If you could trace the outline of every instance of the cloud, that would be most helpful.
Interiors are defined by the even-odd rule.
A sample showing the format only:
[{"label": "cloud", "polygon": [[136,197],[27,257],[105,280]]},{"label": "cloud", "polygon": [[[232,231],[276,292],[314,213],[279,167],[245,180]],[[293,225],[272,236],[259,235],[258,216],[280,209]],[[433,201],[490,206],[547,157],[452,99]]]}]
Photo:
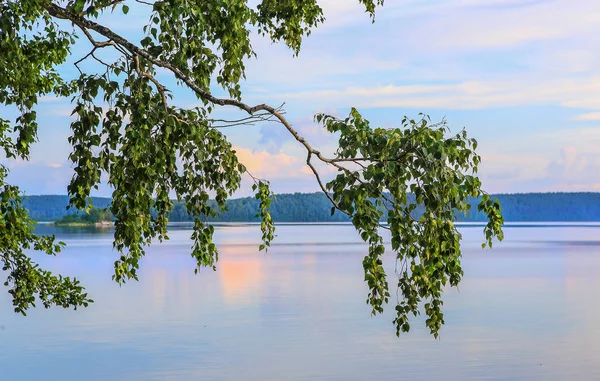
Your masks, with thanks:
[{"label": "cloud", "polygon": [[[574,128],[573,120],[590,123],[600,119],[600,50],[590,48],[599,44],[600,11],[596,0],[567,1],[563,0],[390,0],[378,11],[374,25],[357,0],[320,0],[328,21],[304,40],[303,50],[296,59],[283,44],[272,44],[268,39],[252,37],[260,58],[247,61],[247,81],[243,82],[244,100],[250,104],[268,103],[276,106],[286,101],[287,116],[297,130],[318,149],[328,153],[335,145],[335,139],[311,120],[315,110],[327,109],[344,110],[351,106],[359,107],[375,125],[386,126],[398,115],[420,110],[431,114],[448,112],[452,125],[476,126],[470,131],[481,142],[480,151],[484,157],[480,173],[492,191],[541,190],[593,186],[600,182],[591,171],[596,171],[595,155],[600,156],[600,130]],[[281,125],[265,124],[254,129],[245,128],[224,130],[238,148],[239,157],[257,176],[272,179],[275,191],[317,191],[313,177],[307,174],[304,151]],[[48,97],[39,104],[41,141],[32,157],[37,166],[19,167],[19,180],[37,193],[52,191],[50,174],[69,170],[68,166],[55,167],[71,148],[66,141],[71,107]],[[105,15],[101,19],[129,37],[137,37],[135,30],[147,19],[134,16],[134,23],[122,23],[130,17]],[[191,94],[172,85],[176,103],[198,103]],[[88,51],[87,41],[82,41],[73,59]],[[141,14],[143,5],[129,11]],[[65,190],[70,176],[63,176]]]},{"label": "cloud", "polygon": [[593,152],[584,152],[573,146],[567,146],[562,149],[560,157],[550,162],[546,170],[546,177],[545,181],[550,185],[550,190],[587,191],[600,190],[600,149]]},{"label": "cloud", "polygon": [[572,146],[567,146],[561,150],[561,154],[559,159],[553,161],[549,164],[548,169],[551,175],[562,178],[570,177],[579,172],[583,171],[590,163],[587,157]]},{"label": "cloud", "polygon": [[551,105],[575,108],[600,108],[600,76],[577,79],[566,79],[558,78],[546,81],[540,81],[536,78],[527,78],[527,76],[513,76],[512,80],[500,81],[469,81],[446,84],[427,84],[391,85],[368,87],[349,87],[342,89],[330,89],[284,93],[276,96],[279,98],[313,103],[325,103],[333,107],[346,107],[353,105],[363,108],[393,107],[398,108],[428,108],[466,110],[512,107],[528,105]]},{"label": "cloud", "polygon": [[[595,1],[568,2],[563,0],[550,1],[504,0],[493,1],[458,0],[454,1],[405,1],[389,2],[378,11],[376,24],[356,25],[353,18],[346,24],[334,22],[329,29],[317,30],[307,39],[299,57],[293,58],[287,49],[264,43],[259,48],[259,59],[250,61],[248,67],[248,98],[254,101],[288,102],[288,106],[307,111],[325,106],[343,108],[351,105],[363,107],[427,108],[465,110],[532,105],[549,105],[600,110],[600,51],[588,48],[599,41],[595,32],[600,24],[600,14]],[[341,21],[344,15],[367,18],[358,2],[331,1],[323,2],[323,8]],[[261,92],[253,92],[251,88],[262,88]]]},{"label": "cloud", "polygon": [[259,130],[260,138],[258,142],[262,148],[271,154],[275,154],[281,151],[284,144],[294,141],[294,138],[284,126],[280,124],[269,123],[267,124],[262,124]]},{"label": "cloud", "polygon": [[[553,142],[561,151],[565,147],[576,147],[577,152],[593,155],[597,155],[600,159],[600,128],[595,128],[590,127],[586,128],[567,128],[557,131],[542,133],[539,137],[540,141]],[[540,143],[544,145],[548,143]]]},{"label": "cloud", "polygon": [[60,101],[61,101],[65,98],[54,96],[40,96],[42,97],[38,97],[38,103],[50,103]]},{"label": "cloud", "polygon": [[594,113],[590,113],[578,115],[574,117],[574,120],[583,121],[599,121],[600,119],[600,112],[592,112]]},{"label": "cloud", "polygon": [[[545,192],[568,191],[600,191],[600,148],[593,151],[586,151],[574,146],[564,146],[554,158],[550,159],[544,167],[540,169],[537,174],[531,174],[514,179],[509,182],[504,182],[505,189],[501,189],[498,191],[519,192]],[[529,163],[525,165],[521,164],[522,167],[527,167]]]},{"label": "cloud", "polygon": [[[312,145],[322,150],[333,149],[337,138],[336,136],[328,132],[323,126],[318,124],[313,119],[313,115],[297,118],[291,123],[295,130]],[[297,148],[298,144],[292,134],[282,125],[279,123],[262,124],[259,130],[260,138],[258,142],[263,149],[270,153],[276,153],[281,151],[284,147]],[[338,116],[336,110],[331,110],[323,112],[330,115]]]},{"label": "cloud", "polygon": [[347,83],[349,78],[359,79],[374,73],[391,73],[402,71],[406,65],[406,60],[395,56],[386,57],[376,56],[367,51],[340,51],[336,53],[332,52],[339,40],[334,38],[328,41],[323,39],[318,45],[311,41],[307,41],[302,51],[298,57],[293,57],[288,49],[280,45],[268,45],[263,42],[255,43],[253,47],[257,50],[258,59],[252,59],[247,62],[247,82],[244,89],[263,95],[274,88],[319,87]]},{"label": "cloud", "polygon": [[19,160],[6,160],[4,164],[9,168],[10,172],[7,180],[11,184],[19,186],[21,190],[30,195],[39,194],[67,194],[67,185],[71,179],[74,173],[71,168],[55,163],[49,162],[30,162]]},{"label": "cloud", "polygon": [[287,154],[283,152],[275,153],[271,153],[261,150],[253,150],[238,146],[233,146],[241,163],[243,163],[251,174],[256,177],[268,179],[280,179],[297,177],[302,175],[302,168],[306,164],[296,157]]},{"label": "cloud", "polygon": [[413,31],[419,36],[418,43],[428,49],[437,48],[458,49],[505,49],[529,43],[567,38],[573,36],[581,36],[594,31],[598,25],[600,12],[595,1],[585,0],[574,2],[561,0],[557,1],[455,1],[445,8],[436,10],[436,5],[430,8],[434,14],[424,19]]},{"label": "cloud", "polygon": [[479,175],[482,181],[483,188],[487,191],[493,193],[504,193],[518,191],[529,191],[531,190],[523,187],[523,183],[533,178],[538,178],[548,165],[548,160],[542,155],[531,153],[481,153],[482,162],[479,166]]},{"label": "cloud", "polygon": [[[262,150],[253,150],[238,146],[234,146],[240,162],[244,164],[252,175],[256,177],[268,180],[271,184],[271,190],[275,193],[314,192],[321,191],[312,171],[306,164],[306,152],[303,147],[288,152],[280,151],[277,153],[272,153]],[[337,170],[333,167],[322,163],[315,159],[313,163],[319,173],[321,179],[325,184],[329,181],[337,174]],[[251,189],[252,181],[244,181],[240,189],[236,192],[235,197],[244,197],[254,195]]]}]

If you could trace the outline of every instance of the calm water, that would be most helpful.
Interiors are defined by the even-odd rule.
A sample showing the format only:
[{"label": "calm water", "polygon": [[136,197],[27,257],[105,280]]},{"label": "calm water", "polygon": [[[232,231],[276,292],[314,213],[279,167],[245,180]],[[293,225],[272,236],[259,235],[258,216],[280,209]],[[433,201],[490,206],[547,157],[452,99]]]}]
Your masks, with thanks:
[{"label": "calm water", "polygon": [[[360,263],[365,249],[350,226],[278,226],[276,243],[268,254],[257,252],[259,233],[255,226],[221,226],[216,232],[221,254],[217,273],[207,270],[194,277],[188,239],[190,231],[179,229],[171,232],[171,241],[151,247],[143,261],[139,282],[131,282],[120,288],[110,280],[116,255],[111,248],[111,233],[40,227],[58,234],[69,246],[58,258],[37,258],[46,267],[82,279],[96,302],[89,308],[77,311],[57,309],[33,309],[26,318],[13,313],[5,288],[0,294],[0,380],[456,380],[472,379],[585,380],[600,379],[600,226],[506,227],[506,241],[491,250],[481,250],[481,227],[463,227],[465,276],[459,291],[450,290],[445,297],[446,324],[438,341],[429,336],[419,321],[410,333],[396,339],[391,321],[393,306],[382,316],[370,317]],[[394,262],[388,255],[387,264],[392,274]]]}]

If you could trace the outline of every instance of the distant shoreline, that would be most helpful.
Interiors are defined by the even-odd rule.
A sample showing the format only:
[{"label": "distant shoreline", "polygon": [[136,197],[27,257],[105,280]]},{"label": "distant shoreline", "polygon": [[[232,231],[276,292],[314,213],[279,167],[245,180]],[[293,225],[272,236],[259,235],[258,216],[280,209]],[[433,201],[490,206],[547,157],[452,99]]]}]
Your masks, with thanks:
[{"label": "distant shoreline", "polygon": [[104,221],[92,223],[84,222],[72,222],[64,223],[48,221],[44,222],[40,221],[35,221],[39,224],[48,225],[52,225],[62,227],[93,227],[102,228],[113,227],[114,223],[110,221]]},{"label": "distant shoreline", "polygon": [[[550,221],[524,222],[515,221],[511,222],[506,222],[503,226],[506,228],[533,228],[544,227],[548,228],[557,227],[600,227],[600,221]],[[275,226],[353,226],[352,222],[324,222],[320,221],[310,222],[302,221],[292,222],[288,221],[284,222],[279,222],[275,221]],[[90,224],[80,223],[58,224],[51,221],[35,221],[39,225],[53,226],[60,227],[79,227],[110,228],[114,227],[114,223],[104,224]],[[213,222],[209,222],[209,225],[226,227],[247,226],[260,226],[260,222],[220,222],[217,221]],[[483,227],[487,224],[484,222],[454,222],[457,227]],[[194,222],[168,222],[167,227],[193,227]]]},{"label": "distant shoreline", "polygon": [[[542,222],[563,223],[600,222],[600,193],[585,192],[577,193],[551,193],[497,194],[491,196],[499,199],[504,220],[513,223],[529,223],[538,224]],[[276,194],[271,205],[271,218],[278,223],[350,223],[348,216],[334,209],[331,215],[332,205],[323,193],[296,193],[294,194]],[[30,217],[37,221],[56,221],[74,211],[67,209],[69,202],[69,196],[49,196],[28,196],[24,201],[24,205],[30,212]],[[211,224],[222,223],[253,223],[259,220],[255,217],[259,201],[252,197],[227,200],[227,209],[220,214],[218,218],[209,219]],[[479,199],[469,199],[470,211],[465,215],[457,215],[457,222],[475,224],[488,221],[485,215],[477,209]],[[187,206],[182,202],[174,202],[173,207],[168,217],[169,221],[187,223],[193,219],[187,212]],[[91,206],[101,210],[110,206],[111,198],[93,198]],[[417,216],[425,210],[420,204],[414,212]],[[414,195],[408,195],[408,202],[415,202]],[[210,199],[208,207],[216,207],[216,203]],[[111,220],[106,216],[99,216],[103,220]],[[151,214],[157,212],[152,209]]]}]

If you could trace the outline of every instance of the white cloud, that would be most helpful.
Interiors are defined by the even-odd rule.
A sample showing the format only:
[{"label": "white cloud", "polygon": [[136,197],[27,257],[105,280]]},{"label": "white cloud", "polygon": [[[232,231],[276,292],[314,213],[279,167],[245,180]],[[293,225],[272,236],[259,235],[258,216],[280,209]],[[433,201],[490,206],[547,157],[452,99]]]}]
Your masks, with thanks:
[{"label": "white cloud", "polygon": [[578,115],[574,118],[575,120],[584,121],[600,121],[600,112],[591,112],[593,113],[589,113]]},{"label": "white cloud", "polygon": [[512,80],[502,81],[469,81],[451,84],[435,84],[393,85],[374,87],[349,87],[344,89],[307,91],[292,93],[284,93],[275,96],[284,99],[297,99],[316,104],[325,102],[332,107],[346,107],[353,105],[360,107],[393,107],[457,109],[466,110],[543,104],[579,108],[600,108],[600,77],[577,79],[556,79],[541,82],[524,76],[515,76]]},{"label": "white cloud", "polygon": [[[554,106],[547,109],[552,126],[543,126],[552,134],[552,129],[564,128],[559,134],[542,136],[537,120],[501,115],[499,122],[492,113],[488,121],[473,123],[475,113],[464,112],[461,122],[467,125],[485,125],[477,139],[499,146],[481,148],[484,155],[481,173],[495,190],[547,190],[553,187],[593,186],[584,181],[586,176],[594,180],[596,146],[600,146],[600,130],[574,129],[561,107],[581,109],[573,119],[590,122],[600,120],[600,50],[591,48],[600,44],[600,11],[596,0],[567,1],[563,0],[386,0],[385,6],[377,10],[376,24],[372,24],[357,0],[320,0],[328,21],[305,40],[304,49],[296,59],[285,46],[271,44],[268,40],[255,38],[252,45],[258,50],[259,60],[249,60],[244,101],[277,104],[287,100],[288,117],[311,142],[325,142],[321,127],[298,117],[323,109],[344,109],[352,105],[362,108],[378,107],[457,110],[484,110],[501,107]],[[316,190],[314,180],[306,174],[305,154],[280,126],[275,125],[276,132],[267,127],[263,130],[245,128],[225,131],[238,146],[239,157],[258,176],[279,180],[280,191]],[[46,177],[31,174],[67,171],[68,167],[54,168],[53,164],[67,157],[70,146],[49,135],[69,135],[69,130],[59,132],[53,123],[42,122],[41,154],[33,152],[40,168],[19,168],[19,172],[37,181],[26,182],[35,189],[48,189]],[[71,108],[49,98],[41,100],[40,114],[61,116],[66,128]],[[145,19],[137,18],[133,23],[121,24],[128,18],[106,16],[102,18],[130,37]],[[189,93],[172,88],[177,102],[195,100]],[[511,133],[494,140],[505,122],[513,123]],[[522,142],[535,142],[539,135],[552,148],[539,148]],[[328,141],[323,148],[324,152],[332,146]],[[561,157],[556,157],[561,147],[565,149]],[[380,118],[379,125],[388,123]]]},{"label": "white cloud", "polygon": [[8,177],[8,182],[18,186],[29,195],[38,194],[67,194],[67,186],[74,173],[72,168],[51,162],[42,162],[34,161],[32,162],[20,160],[7,160],[3,163],[11,170]]},{"label": "white cloud", "polygon": [[421,37],[415,40],[427,49],[438,48],[458,48],[473,49],[508,48],[531,42],[579,36],[594,32],[598,26],[600,13],[596,1],[584,0],[576,2],[561,0],[559,1],[498,1],[494,2],[472,1],[454,2],[454,7],[450,6],[426,19],[416,27],[415,34]]},{"label": "white cloud", "polygon": [[[248,94],[250,99],[280,101],[302,99],[309,108],[358,106],[367,107],[390,107],[474,109],[542,104],[579,108],[600,109],[600,51],[588,48],[599,43],[600,12],[595,1],[529,1],[503,0],[493,1],[458,0],[432,2],[404,1],[388,2],[378,10],[377,21],[373,26],[351,26],[340,23],[322,33],[317,32],[306,40],[305,48],[298,58],[292,58],[288,49],[264,44],[259,47],[259,60],[248,64],[248,89],[267,83],[272,90]],[[322,6],[336,17],[351,13],[366,18],[357,2],[332,0]]]},{"label": "white cloud", "polygon": [[561,151],[560,157],[550,162],[546,170],[546,180],[550,185],[550,190],[585,191],[600,190],[600,148],[593,152],[585,152],[573,146],[566,146]]}]

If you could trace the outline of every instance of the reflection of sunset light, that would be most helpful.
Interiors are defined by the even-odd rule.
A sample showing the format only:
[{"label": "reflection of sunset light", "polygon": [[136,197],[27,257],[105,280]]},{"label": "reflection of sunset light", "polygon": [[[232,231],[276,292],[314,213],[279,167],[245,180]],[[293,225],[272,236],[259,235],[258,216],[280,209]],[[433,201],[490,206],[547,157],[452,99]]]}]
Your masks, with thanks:
[{"label": "reflection of sunset light", "polygon": [[576,291],[577,289],[577,278],[570,276],[567,274],[566,278],[565,276],[565,281],[566,289],[568,293],[572,293]]},{"label": "reflection of sunset light", "polygon": [[166,272],[164,269],[156,268],[152,268],[149,275],[152,280],[151,285],[151,297],[153,306],[160,309],[164,309],[165,305],[166,295]]},{"label": "reflection of sunset light", "polygon": [[308,253],[302,257],[302,263],[303,265],[312,266],[316,264],[317,263],[317,259],[315,254],[313,253]]},{"label": "reflection of sunset light", "polygon": [[[260,282],[261,264],[259,258],[255,255],[247,253],[247,248],[223,247],[220,258],[218,273],[220,273],[220,277],[223,288],[223,295],[227,303],[237,304],[256,292],[253,291],[259,286]],[[246,255],[240,255],[245,253],[246,251]]]},{"label": "reflection of sunset light", "polygon": [[182,270],[178,272],[176,280],[177,286],[181,299],[178,301],[177,306],[182,312],[189,313],[192,301],[191,290],[191,277],[192,272],[185,269],[186,270]]},{"label": "reflection of sunset light", "polygon": [[591,283],[596,284],[600,278],[600,263],[596,260],[590,260],[588,256],[584,262],[580,254],[579,256],[576,251],[571,252],[566,252],[564,257],[565,259],[564,265],[565,277],[565,288],[569,294],[578,294],[582,292],[582,288],[584,288]]}]

